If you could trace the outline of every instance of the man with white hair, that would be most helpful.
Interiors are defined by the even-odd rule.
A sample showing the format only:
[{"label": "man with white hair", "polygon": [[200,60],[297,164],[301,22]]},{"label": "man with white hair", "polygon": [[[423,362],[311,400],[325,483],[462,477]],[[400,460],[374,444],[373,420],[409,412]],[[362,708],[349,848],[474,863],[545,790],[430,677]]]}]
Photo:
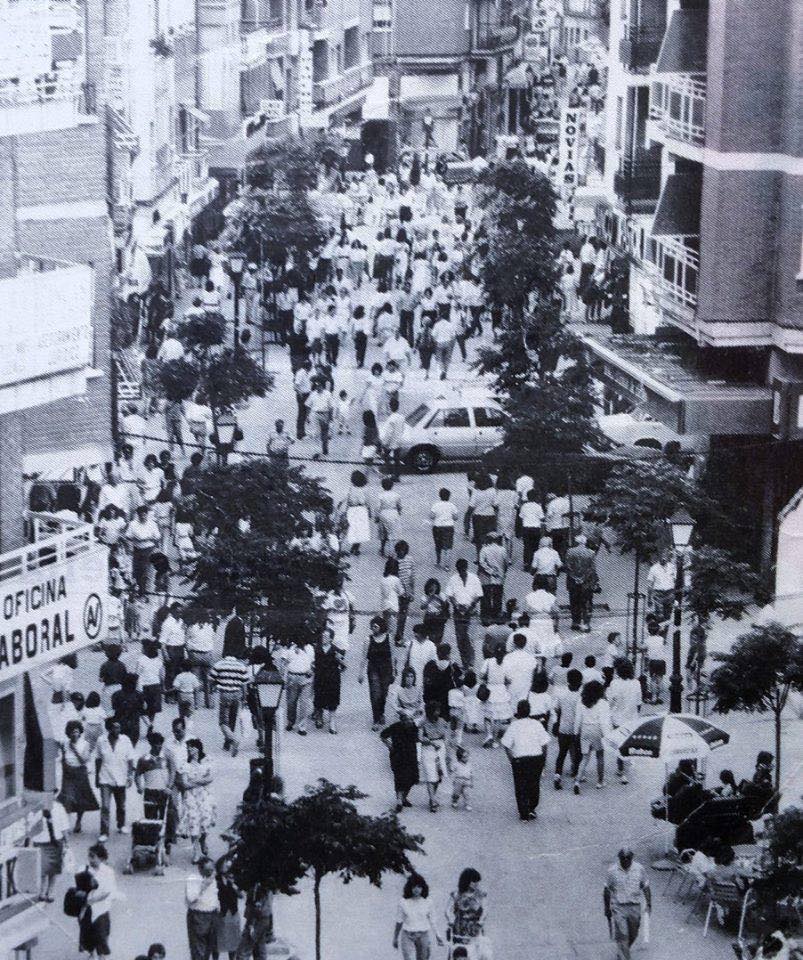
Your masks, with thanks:
[{"label": "man with white hair", "polygon": [[624,846],[618,853],[618,862],[613,864],[608,870],[604,892],[604,903],[605,915],[617,946],[617,960],[631,960],[631,948],[638,936],[642,914],[642,896],[645,903],[647,912],[651,913],[651,889],[643,866],[634,860],[632,850]]},{"label": "man with white hair", "polygon": [[576,631],[590,632],[590,625],[593,603],[593,594],[598,582],[595,553],[588,548],[586,535],[581,534],[576,537],[575,545],[567,550],[565,558],[566,583],[569,596],[571,616],[571,630]]}]

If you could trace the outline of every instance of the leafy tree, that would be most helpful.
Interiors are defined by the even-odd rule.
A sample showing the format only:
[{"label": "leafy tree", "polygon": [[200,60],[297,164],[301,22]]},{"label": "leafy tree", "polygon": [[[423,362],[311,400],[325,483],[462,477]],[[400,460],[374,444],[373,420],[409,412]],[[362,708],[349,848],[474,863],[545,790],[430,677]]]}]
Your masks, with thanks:
[{"label": "leafy tree", "polygon": [[208,470],[201,475],[196,488],[196,526],[206,543],[195,564],[193,578],[199,606],[228,611],[237,603],[261,610],[263,633],[279,638],[295,636],[314,643],[327,619],[322,599],[343,580],[345,567],[337,554],[325,549],[312,549],[299,540],[314,522],[325,537],[333,528],[331,496],[319,480],[282,461],[258,459]]},{"label": "leafy tree", "polygon": [[252,155],[248,171],[248,181],[251,186],[263,189],[288,190],[292,192],[308,192],[318,187],[320,172],[327,172],[336,165],[343,140],[325,132],[310,136],[291,136],[264,142]]},{"label": "leafy tree", "polygon": [[214,348],[223,344],[226,336],[227,326],[225,318],[220,314],[203,312],[198,314],[191,313],[184,318],[177,327],[177,335],[187,351],[199,356],[205,356]]},{"label": "leafy tree", "polygon": [[315,787],[310,787],[290,805],[288,821],[295,837],[294,852],[312,879],[315,910],[315,932],[316,960],[321,960],[321,886],[325,876],[336,875],[346,884],[355,877],[364,878],[378,888],[385,873],[402,874],[412,869],[408,855],[422,851],[423,837],[409,834],[392,813],[376,817],[360,814],[355,802],[366,797],[354,786],[341,787],[322,778]]},{"label": "leafy tree", "polygon": [[292,895],[299,893],[296,885],[307,869],[300,859],[289,824],[289,806],[281,797],[271,794],[260,797],[256,802],[243,804],[232,826],[233,842],[229,852],[232,874],[236,885],[256,901],[268,894]]},{"label": "leafy tree", "polygon": [[198,385],[200,372],[197,364],[183,358],[159,362],[157,369],[157,385],[162,395],[169,401],[180,402],[187,400],[193,395]]},{"label": "leafy tree", "polygon": [[602,491],[591,503],[591,510],[615,533],[621,553],[633,553],[635,562],[634,576],[633,637],[637,636],[639,617],[638,602],[642,565],[663,546],[667,545],[667,521],[678,508],[687,507],[694,499],[694,486],[684,472],[665,459],[622,461],[610,474]]},{"label": "leafy tree", "polygon": [[763,625],[754,625],[749,632],[737,638],[729,653],[714,654],[714,658],[721,664],[712,672],[710,680],[717,712],[727,713],[733,710],[773,714],[775,726],[775,790],[779,792],[781,779],[782,717],[791,690],[803,692],[803,641],[776,621]]},{"label": "leafy tree", "polygon": [[212,412],[214,427],[222,413],[231,413],[254,396],[261,397],[272,388],[273,378],[247,353],[241,349],[227,349],[210,355],[202,367],[200,381],[198,387],[198,395],[200,402],[208,404]]},{"label": "leafy tree", "polygon": [[767,827],[766,836],[769,861],[761,875],[754,883],[753,888],[759,907],[759,911],[769,930],[777,930],[784,920],[798,920],[796,901],[803,886],[803,808],[791,807],[773,817]]},{"label": "leafy tree", "polygon": [[725,619],[740,620],[760,586],[760,579],[747,564],[734,559],[728,552],[714,547],[702,546],[692,551],[690,563],[690,583],[685,592],[685,605],[705,626],[714,614]]},{"label": "leafy tree", "polygon": [[227,248],[241,251],[251,260],[258,263],[268,260],[280,268],[285,266],[289,254],[302,266],[319,250],[326,238],[326,233],[316,210],[304,192],[270,193],[260,189],[251,189],[243,197],[236,217],[232,220],[224,233],[222,241]]}]

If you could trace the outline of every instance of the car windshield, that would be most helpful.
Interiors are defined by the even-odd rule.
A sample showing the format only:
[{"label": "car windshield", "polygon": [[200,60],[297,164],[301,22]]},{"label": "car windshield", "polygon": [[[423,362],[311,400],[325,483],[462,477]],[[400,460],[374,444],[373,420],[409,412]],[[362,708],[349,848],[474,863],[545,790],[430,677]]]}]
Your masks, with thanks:
[{"label": "car windshield", "polygon": [[406,420],[407,425],[413,427],[419,424],[430,409],[427,404],[422,404],[409,414],[407,415]]}]

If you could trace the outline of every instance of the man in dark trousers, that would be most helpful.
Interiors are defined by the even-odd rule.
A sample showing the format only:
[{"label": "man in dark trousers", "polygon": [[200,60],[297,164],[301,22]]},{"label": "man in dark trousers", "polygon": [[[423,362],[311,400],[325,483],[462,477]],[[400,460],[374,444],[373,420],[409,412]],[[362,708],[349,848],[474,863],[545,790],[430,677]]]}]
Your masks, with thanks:
[{"label": "man in dark trousers", "polygon": [[576,537],[576,544],[567,550],[564,564],[571,611],[571,630],[589,632],[593,603],[593,595],[598,582],[596,566],[596,554],[588,548],[586,535],[581,534]]},{"label": "man in dark trousers", "polygon": [[524,821],[535,820],[537,816],[536,811],[540,798],[540,780],[544,767],[549,737],[540,721],[530,717],[530,708],[527,700],[521,700],[516,707],[514,719],[509,726],[501,741],[511,762],[516,800],[520,819]]}]

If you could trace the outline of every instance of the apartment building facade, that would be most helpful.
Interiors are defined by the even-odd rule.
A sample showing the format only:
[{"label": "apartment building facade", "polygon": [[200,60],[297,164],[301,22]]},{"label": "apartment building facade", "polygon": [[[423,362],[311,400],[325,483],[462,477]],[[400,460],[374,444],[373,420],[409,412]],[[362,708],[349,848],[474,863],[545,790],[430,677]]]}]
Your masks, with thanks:
[{"label": "apartment building facade", "polygon": [[[605,184],[608,203],[601,216],[609,239],[630,254],[630,307],[632,331],[642,339],[587,337],[587,343],[611,389],[622,393],[682,433],[702,433],[716,443],[756,441],[759,460],[767,460],[763,507],[770,516],[796,479],[803,437],[803,270],[801,248],[803,197],[800,49],[803,15],[794,0],[768,0],[760,6],[725,0],[628,0],[612,5]],[[654,338],[671,338],[675,359],[662,365],[650,352]],[[764,554],[768,554],[768,533],[765,526]]]},{"label": "apartment building facade", "polygon": [[400,142],[420,149],[426,143],[442,152],[464,148],[473,155],[490,150],[502,124],[503,79],[514,62],[514,49],[522,27],[522,10],[510,0],[446,0],[435,7],[421,0],[393,0],[375,7],[374,51],[378,71],[388,78],[388,90],[394,122]]}]

